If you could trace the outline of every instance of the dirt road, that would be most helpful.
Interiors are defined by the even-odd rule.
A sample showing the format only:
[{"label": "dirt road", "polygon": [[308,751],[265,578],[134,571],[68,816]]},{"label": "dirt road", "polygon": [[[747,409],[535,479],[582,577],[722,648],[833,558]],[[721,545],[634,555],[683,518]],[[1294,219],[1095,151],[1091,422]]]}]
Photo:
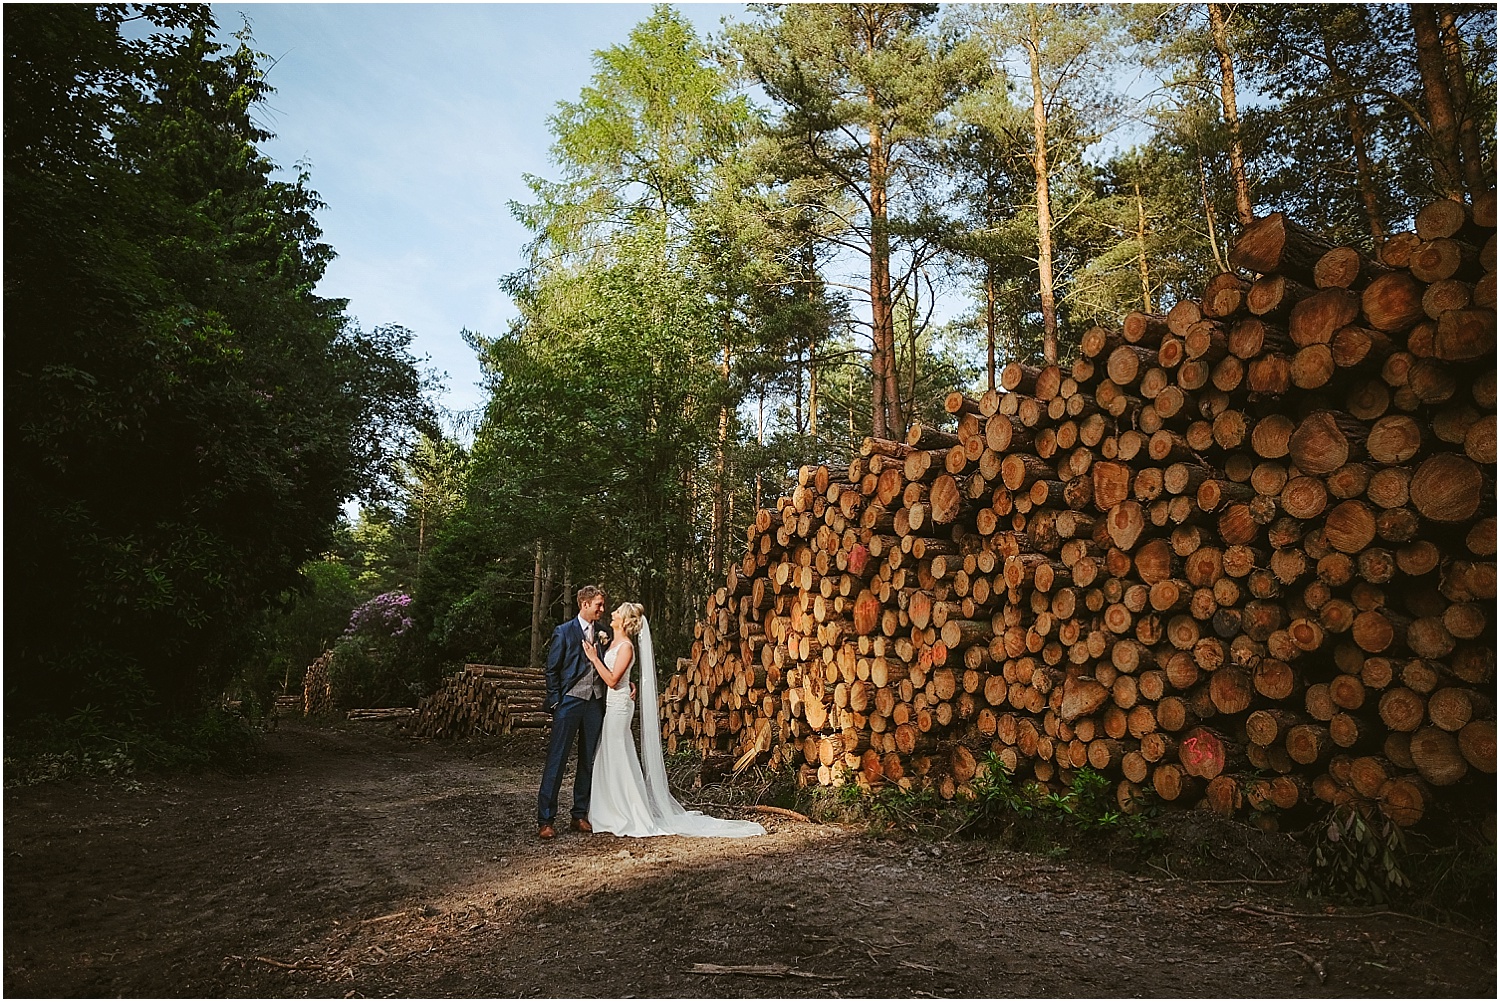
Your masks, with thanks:
[{"label": "dirt road", "polygon": [[380,725],[316,726],[295,722],[267,735],[265,761],[245,776],[208,775],[143,780],[136,788],[99,784],[50,784],[5,792],[4,992],[7,996],[974,997],[1296,996],[1495,997],[1495,943],[1399,916],[1320,910],[1276,887],[1212,885],[1000,850],[984,842],[884,838],[853,827],[764,818],[770,834],[754,840],[624,839],[566,833],[550,844],[536,841],[532,818],[541,753],[524,742],[476,756],[461,747],[410,742]]}]

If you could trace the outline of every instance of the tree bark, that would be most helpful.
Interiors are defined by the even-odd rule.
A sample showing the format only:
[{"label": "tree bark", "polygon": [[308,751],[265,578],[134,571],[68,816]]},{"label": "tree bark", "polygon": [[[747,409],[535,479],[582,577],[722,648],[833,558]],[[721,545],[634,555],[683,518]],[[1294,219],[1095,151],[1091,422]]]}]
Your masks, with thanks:
[{"label": "tree bark", "polygon": [[996,317],[995,308],[996,304],[994,267],[993,262],[987,261],[985,278],[986,306],[987,362],[988,389],[993,392],[996,388]]},{"label": "tree bark", "polygon": [[[815,327],[810,329],[808,338],[809,354],[808,362],[809,372],[808,426],[808,435],[816,440],[817,434],[819,397],[817,351],[820,332]],[[816,316],[818,289],[816,280],[817,276],[814,246],[809,240],[803,249],[803,266],[808,289],[808,303],[811,316]],[[729,360],[729,346],[726,339],[724,372],[727,389]]]},{"label": "tree bark", "polygon": [[872,383],[872,434],[879,438],[888,438],[892,430],[888,422],[888,406],[886,398],[889,374],[885,337],[889,332],[889,311],[885,312],[883,320],[879,294],[880,284],[880,270],[877,260],[878,253],[873,231],[876,226],[872,214],[872,252],[871,261],[872,357],[871,361]]},{"label": "tree bark", "polygon": [[727,401],[731,367],[731,348],[727,330],[728,325],[726,317],[726,331],[720,372],[726,399],[720,408],[715,456],[715,480],[712,491],[711,566],[713,577],[717,579],[723,576],[725,553],[727,546],[727,506],[726,502],[727,482],[727,456],[729,413]]},{"label": "tree bark", "polygon": [[1455,14],[1451,6],[1444,5],[1440,14],[1439,23],[1450,91],[1458,118],[1458,136],[1462,159],[1463,174],[1471,201],[1488,188],[1483,168],[1483,157],[1474,110],[1470,103],[1470,94],[1461,38],[1458,33]]},{"label": "tree bark", "polygon": [[1436,15],[1436,4],[1407,4],[1417,52],[1417,62],[1425,102],[1429,115],[1430,138],[1433,148],[1434,179],[1437,190],[1450,199],[1461,201],[1463,197],[1463,169],[1459,158],[1458,123],[1446,77],[1446,63]]},{"label": "tree bark", "polygon": [[1225,272],[1229,270],[1228,266],[1224,261],[1219,248],[1215,222],[1216,214],[1209,191],[1206,166],[1203,158],[1200,153],[1198,160],[1200,171],[1200,183],[1208,235],[1212,253],[1216,264],[1220,272]]},{"label": "tree bark", "polygon": [[1036,10],[1033,6],[1029,11],[1029,29],[1028,46],[1033,102],[1032,111],[1034,138],[1033,165],[1037,186],[1039,284],[1043,317],[1043,355],[1048,364],[1057,362],[1057,322],[1052,253],[1052,218],[1050,202],[1046,131],[1047,121],[1040,67],[1040,32]]},{"label": "tree bark", "polygon": [[1143,301],[1143,312],[1147,314],[1153,313],[1150,288],[1150,277],[1146,247],[1146,217],[1139,182],[1135,183],[1137,218],[1138,266],[1140,271]]},{"label": "tree bark", "polygon": [[[874,430],[875,437],[889,437],[900,431],[903,425],[894,343],[895,339],[890,272],[890,238],[888,224],[888,195],[889,155],[886,137],[879,118],[879,97],[871,87],[865,95],[871,115],[867,161],[870,189],[871,237],[870,289],[874,356],[872,369],[875,386],[873,394]],[[879,47],[881,30],[874,13],[862,8],[861,15],[865,21],[867,53],[873,55]]]},{"label": "tree bark", "polygon": [[1347,94],[1346,113],[1353,149],[1356,171],[1356,183],[1369,225],[1374,249],[1378,253],[1386,237],[1384,220],[1380,212],[1368,155],[1368,129],[1364,110],[1340,65],[1327,31],[1322,36],[1326,64],[1334,85]]},{"label": "tree bark", "polygon": [[541,664],[541,623],[543,611],[542,600],[543,549],[541,540],[536,540],[533,587],[533,602],[531,628],[529,665],[538,668]]},{"label": "tree bark", "polygon": [[1249,225],[1255,217],[1245,166],[1236,101],[1233,62],[1228,40],[1226,11],[1223,4],[1209,3],[1207,7],[1210,21],[1213,44],[1219,60],[1221,80],[1221,94],[1224,118],[1230,134],[1230,158],[1235,190],[1237,216],[1242,227]]}]

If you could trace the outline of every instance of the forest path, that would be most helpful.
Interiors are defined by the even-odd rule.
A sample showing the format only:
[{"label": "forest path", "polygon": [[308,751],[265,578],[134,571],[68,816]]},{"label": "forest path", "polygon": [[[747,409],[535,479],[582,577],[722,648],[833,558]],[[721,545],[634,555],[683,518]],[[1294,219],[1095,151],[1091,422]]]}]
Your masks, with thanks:
[{"label": "forest path", "polygon": [[1213,885],[1001,850],[981,841],[937,842],[876,837],[860,829],[763,817],[770,834],[753,840],[627,839],[562,832],[553,843],[538,842],[532,818],[541,754],[534,736],[473,757],[461,746],[409,741],[380,724],[317,726],[293,720],[266,735],[265,760],[251,774],[145,778],[137,788],[104,784],[50,784],[5,792],[5,992],[7,996],[512,997],[714,997],[1277,996],[1494,997],[1494,944],[1397,916],[1321,912],[1278,889]]}]

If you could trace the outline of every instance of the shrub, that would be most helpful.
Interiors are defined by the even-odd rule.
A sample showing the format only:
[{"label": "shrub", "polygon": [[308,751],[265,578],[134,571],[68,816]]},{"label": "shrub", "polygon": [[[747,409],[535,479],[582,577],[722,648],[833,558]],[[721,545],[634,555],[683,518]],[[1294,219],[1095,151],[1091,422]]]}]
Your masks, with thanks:
[{"label": "shrub", "polygon": [[407,593],[397,590],[377,595],[356,607],[350,615],[348,626],[334,648],[331,675],[335,698],[342,707],[410,705],[429,688],[416,656],[417,634],[410,611],[412,600]]}]

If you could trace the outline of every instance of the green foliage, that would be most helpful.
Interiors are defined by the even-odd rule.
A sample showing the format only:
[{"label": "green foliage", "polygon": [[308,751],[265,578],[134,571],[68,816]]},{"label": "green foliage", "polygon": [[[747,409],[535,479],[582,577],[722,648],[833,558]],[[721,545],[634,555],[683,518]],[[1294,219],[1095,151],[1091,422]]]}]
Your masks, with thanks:
[{"label": "green foliage", "polygon": [[1110,780],[1086,766],[1075,774],[1068,793],[1059,797],[1055,794],[1049,795],[1049,801],[1056,797],[1055,806],[1085,830],[1114,828],[1123,826],[1128,815],[1121,814],[1114,804],[1113,785]]},{"label": "green foliage", "polygon": [[933,789],[924,789],[906,791],[893,787],[888,787],[879,791],[870,799],[869,810],[873,819],[879,826],[916,833],[937,828],[945,804]]},{"label": "green foliage", "polygon": [[221,706],[208,706],[194,713],[181,714],[164,723],[153,722],[122,727],[117,715],[93,704],[82,706],[65,718],[44,715],[28,719],[7,736],[3,783],[7,788],[87,778],[134,785],[143,771],[209,768],[239,770],[250,764],[259,748],[259,733],[250,720]]},{"label": "green foliage", "polygon": [[[1030,360],[1044,354],[1049,328],[1041,286],[1042,264],[1046,265],[1061,333],[1056,346],[1061,359],[1099,312],[1097,304],[1080,300],[1079,293],[1091,288],[1075,274],[1103,250],[1094,229],[1101,197],[1089,152],[1121,121],[1122,100],[1110,84],[1121,58],[1121,17],[1115,5],[968,5],[955,11],[953,23],[981,44],[996,77],[989,86],[968,96],[964,103],[969,148],[979,155],[979,186],[958,184],[984,201],[977,214],[985,224],[985,237],[977,249],[984,268],[984,307],[987,327],[990,295],[1012,308],[1005,314],[1014,356]],[[1008,188],[1015,193],[1006,212],[995,197]],[[1046,194],[1045,233],[1041,207]],[[960,164],[959,177],[969,172]]]},{"label": "green foliage", "polygon": [[[426,414],[408,332],[392,327],[364,333],[343,317],[342,303],[311,294],[331,255],[313,217],[320,204],[305,175],[282,182],[256,146],[268,137],[255,118],[269,92],[262,58],[243,33],[229,46],[213,41],[214,23],[206,8],[39,6],[7,8],[5,185],[7,362],[5,378],[10,515],[26,532],[13,534],[7,569],[26,586],[12,591],[6,727],[39,715],[61,719],[87,704],[125,731],[212,701],[240,660],[231,648],[310,556],[326,548],[342,500],[381,489],[392,446]],[[162,30],[134,42],[121,36],[122,19],[144,15]]]},{"label": "green foliage", "polygon": [[333,692],[340,708],[398,706],[413,705],[429,688],[410,681],[402,663],[400,645],[390,641],[378,641],[361,638],[345,638],[335,645],[330,670]]},{"label": "green foliage", "polygon": [[474,484],[485,485],[469,499],[506,512],[505,524],[496,526],[513,551],[526,552],[535,538],[551,541],[571,560],[576,580],[603,579],[615,594],[643,601],[668,633],[681,627],[686,610],[668,603],[669,582],[682,580],[682,561],[699,543],[695,504],[699,471],[709,466],[721,384],[704,345],[713,343],[705,299],[689,278],[671,266],[657,235],[644,231],[615,242],[619,262],[607,268],[549,279],[537,291],[516,334],[481,343],[492,396],[476,445]]},{"label": "green foliage", "polygon": [[[947,11],[930,4],[755,5],[751,19],[708,41],[673,7],[658,4],[623,43],[596,53],[594,78],[550,118],[555,177],[528,177],[534,202],[511,207],[533,236],[523,268],[502,280],[520,315],[507,332],[467,335],[489,379],[490,401],[471,450],[433,427],[410,331],[392,325],[365,332],[315,289],[333,255],[316,222],[321,202],[305,172],[286,177],[262,154],[267,62],[244,31],[222,45],[206,6],[11,5],[6,8],[6,376],[12,593],[7,732],[31,740],[48,729],[102,761],[69,734],[143,734],[164,717],[190,718],[234,685],[252,704],[285,687],[339,635],[357,603],[396,588],[412,596],[409,632],[340,642],[349,699],[406,702],[454,661],[527,661],[537,549],[549,591],[542,631],[572,611],[562,585],[597,581],[651,609],[666,672],[685,649],[703,593],[722,583],[747,521],[787,489],[802,463],[841,461],[888,417],[942,424],[947,389],[983,386],[989,344],[1001,361],[1037,359],[1043,327],[1032,101],[1041,89],[1061,351],[1083,328],[1141,306],[1160,312],[1226,266],[1234,212],[1217,63],[1201,5],[979,5]],[[1364,241],[1375,216],[1396,229],[1433,190],[1423,105],[1402,6],[1230,5],[1230,39],[1243,97],[1243,135],[1259,209],[1284,208],[1334,241]],[[1087,830],[1134,829],[1085,772],[1067,793],[1035,796],[992,769],[977,800],[979,818],[1038,817]],[[1452,9],[1486,176],[1494,165],[1494,9]],[[1116,83],[1126,63],[1155,77],[1128,143],[1104,144],[1124,118]],[[973,301],[946,326],[932,317],[942,289],[957,284]],[[931,805],[895,797],[889,810],[914,818]],[[348,498],[364,502],[352,526],[339,525]],[[887,390],[900,406],[871,406]]]},{"label": "green foliage", "polygon": [[[1406,9],[1399,5],[1353,4],[1325,9],[1296,5],[1251,5],[1241,18],[1240,47],[1246,65],[1277,100],[1271,108],[1247,113],[1246,123],[1258,151],[1257,200],[1286,211],[1337,241],[1370,248],[1374,243],[1372,225],[1386,233],[1434,196],[1429,158],[1413,154],[1421,145],[1420,128],[1408,112],[1422,102]],[[1404,180],[1400,176],[1415,166],[1421,173]],[[1362,204],[1362,189],[1368,189],[1370,205]]]},{"label": "green foliage", "polygon": [[[522,315],[510,331],[497,337],[469,334],[490,383],[491,399],[476,438],[463,506],[434,545],[432,569],[416,592],[421,607],[442,596],[422,624],[444,656],[484,646],[524,660],[534,548],[542,540],[549,572],[574,583],[604,582],[613,597],[643,601],[665,654],[689,632],[695,596],[728,552],[731,466],[770,459],[745,450],[734,398],[743,385],[736,362],[761,347],[755,319],[767,311],[754,292],[779,271],[759,242],[767,234],[762,218],[741,203],[755,183],[732,158],[749,113],[685,18],[661,5],[621,44],[597,54],[595,76],[578,101],[564,104],[550,121],[561,182],[529,179],[538,203],[512,209],[535,235],[527,268],[504,281]],[[544,617],[547,632],[570,606],[566,599]],[[480,560],[461,548],[477,546],[500,557]]]},{"label": "green foliage", "polygon": [[[702,594],[722,581],[746,522],[787,488],[804,462],[840,463],[876,427],[874,361],[884,351],[904,418],[942,423],[941,398],[950,387],[983,388],[989,341],[1001,362],[1038,358],[1043,321],[1038,281],[1032,87],[1043,91],[1061,354],[1086,327],[1143,307],[1161,313],[1225,267],[1235,219],[1217,62],[1202,5],[973,6],[939,14],[935,4],[753,5],[750,19],[705,42],[674,8],[658,4],[624,42],[596,53],[593,79],[550,118],[554,176],[528,178],[534,201],[511,208],[533,235],[524,269],[503,279],[522,316],[507,333],[469,336],[487,371],[492,397],[454,504],[413,572],[410,518],[396,507],[365,512],[360,529],[369,583],[411,585],[426,660],[528,659],[533,570],[539,540],[550,591],[542,631],[572,611],[560,585],[595,580],[650,606],[665,651],[682,648]],[[1297,162],[1347,149],[1334,95],[1309,72],[1283,70],[1292,43],[1257,28],[1289,17],[1303,50],[1327,37],[1338,52],[1362,44],[1364,27],[1399,15],[1358,4],[1312,26],[1305,8],[1283,13],[1242,4],[1230,16],[1248,152],[1262,192],[1297,183]],[[1478,95],[1493,81],[1490,20],[1467,8],[1459,16]],[[931,320],[939,290],[954,284],[973,292],[972,305],[946,326]],[[1317,139],[1287,160],[1266,125],[1292,112],[1295,128]],[[1327,232],[1342,235],[1331,192],[1350,179],[1344,168],[1305,188],[1328,213]],[[1156,85],[1132,109],[1116,87],[1123,68],[1140,65]],[[1381,157],[1410,160],[1411,131],[1387,130]],[[1381,175],[1409,201],[1419,196],[1410,179]],[[867,311],[889,288],[889,325]]]},{"label": "green foliage", "polygon": [[1008,815],[1027,819],[1034,815],[1043,796],[1039,788],[1034,783],[1018,788],[1011,772],[997,755],[990,753],[981,761],[972,785],[975,792],[972,822],[977,825],[993,823]]},{"label": "green foliage", "polygon": [[917,341],[926,334],[934,297],[926,267],[942,252],[944,235],[937,195],[938,141],[961,94],[984,79],[986,68],[977,45],[957,34],[931,31],[937,8],[929,4],[753,5],[758,22],[731,28],[727,37],[743,70],[773,101],[773,115],[762,124],[762,133],[775,158],[767,164],[769,176],[788,190],[803,209],[808,258],[822,251],[831,262],[848,255],[863,259],[865,278],[844,285],[853,298],[864,297],[870,311],[872,432],[884,436],[900,435],[906,419],[932,392],[916,385],[923,362]]},{"label": "green foliage", "polygon": [[833,789],[817,788],[800,791],[801,808],[814,816],[851,823],[866,823],[881,831],[896,831],[945,839],[958,835],[1000,839],[1025,851],[1064,855],[1072,847],[1125,847],[1133,858],[1159,851],[1167,836],[1155,822],[1154,805],[1147,804],[1134,814],[1124,814],[1115,806],[1113,783],[1089,767],[1077,771],[1066,791],[1050,790],[1036,782],[1019,783],[993,752],[980,761],[968,798],[945,802],[934,785],[908,790],[892,785],[871,791],[851,781]]},{"label": "green foliage", "polygon": [[1451,921],[1458,915],[1485,923],[1494,920],[1496,857],[1493,843],[1483,834],[1485,808],[1447,806],[1425,818],[1422,828],[1404,829],[1380,815],[1369,817],[1353,806],[1335,807],[1308,828],[1302,840],[1308,849],[1301,888],[1310,896],[1344,904],[1396,907]]},{"label": "green foliage", "polygon": [[1351,805],[1334,808],[1314,831],[1308,887],[1309,892],[1342,901],[1365,904],[1387,904],[1411,889],[1412,883],[1406,871],[1407,844],[1401,827],[1385,817],[1369,819]]},{"label": "green foliage", "polygon": [[[657,4],[650,17],[632,30],[627,43],[595,53],[596,74],[576,102],[563,102],[548,124],[555,137],[553,158],[563,169],[564,181],[558,186],[533,177],[527,180],[541,201],[519,213],[549,251],[562,250],[588,255],[592,238],[611,238],[633,224],[649,219],[672,235],[685,232],[708,187],[710,171],[724,151],[733,147],[750,114],[743,96],[729,94],[724,77],[688,21],[668,4]],[[592,244],[607,254],[607,245]]]},{"label": "green foliage", "polygon": [[994,831],[1020,823],[1039,823],[1049,820],[1060,820],[1085,835],[1119,833],[1128,837],[1144,851],[1160,843],[1164,836],[1150,822],[1150,808],[1133,814],[1122,813],[1115,804],[1113,782],[1089,767],[1077,770],[1065,792],[1049,791],[1032,782],[1018,787],[1000,759],[992,753],[983,760],[973,784],[975,794],[965,826],[980,832]]},{"label": "green foliage", "polygon": [[331,647],[347,626],[351,610],[363,596],[347,564],[337,559],[326,558],[305,563],[301,568],[297,586],[282,592],[276,605],[264,610],[257,623],[244,665],[245,674],[261,704],[269,705],[271,695],[299,692],[305,668]]},{"label": "green foliage", "polygon": [[436,680],[436,672],[421,670],[424,666],[413,654],[419,640],[410,595],[396,589],[375,595],[357,606],[349,616],[348,624],[334,648],[330,674],[334,695],[342,707],[408,706],[432,688]]}]

